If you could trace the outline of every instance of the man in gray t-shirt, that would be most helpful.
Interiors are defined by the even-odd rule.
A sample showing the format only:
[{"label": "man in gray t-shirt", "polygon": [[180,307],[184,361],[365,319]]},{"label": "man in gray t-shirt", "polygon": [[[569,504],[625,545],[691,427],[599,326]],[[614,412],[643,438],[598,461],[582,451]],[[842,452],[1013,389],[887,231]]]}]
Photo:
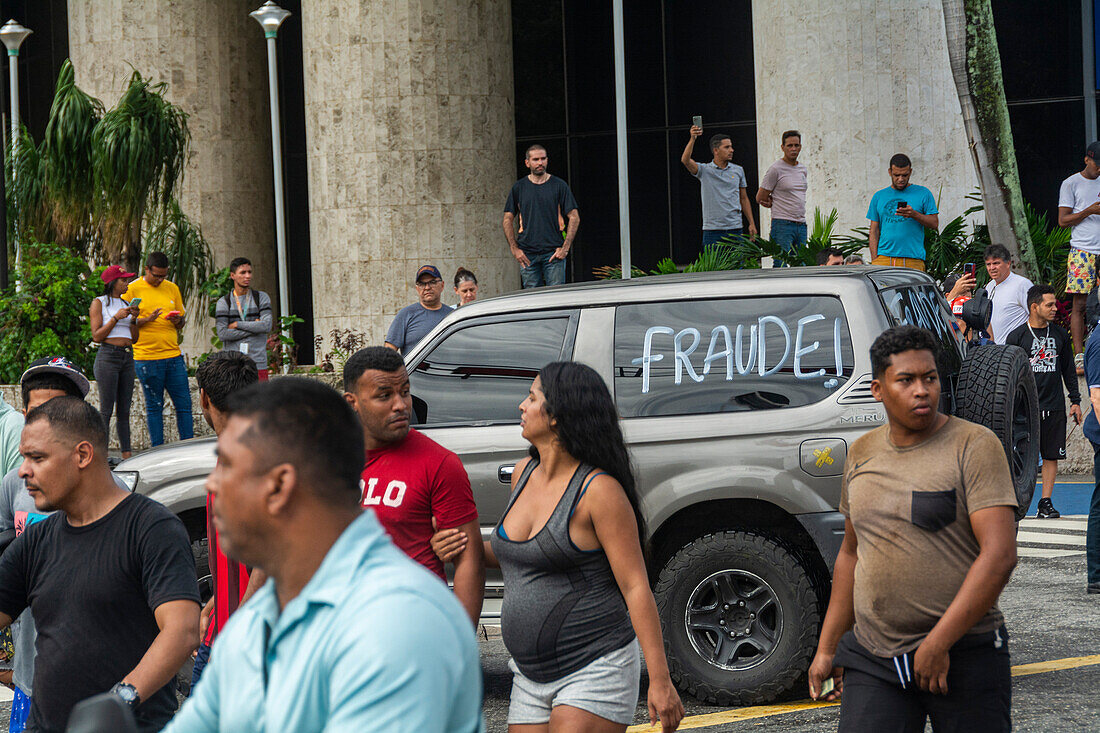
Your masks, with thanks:
[{"label": "man in gray t-shirt", "polygon": [[701,164],[691,158],[696,139],[702,134],[702,128],[692,125],[690,137],[680,159],[687,170],[700,181],[703,222],[702,243],[703,248],[716,244],[726,237],[743,233],[743,217],[748,223],[749,236],[755,236],[757,231],[747,192],[747,183],[744,169],[732,162],[734,150],[729,136],[721,133],[711,136],[710,143],[713,161]]},{"label": "man in gray t-shirt", "polygon": [[439,271],[434,265],[423,265],[418,270],[415,282],[419,298],[418,302],[405,307],[397,313],[387,332],[385,345],[399,351],[404,356],[443,319],[453,311],[452,307],[443,304],[441,300],[443,281]]}]

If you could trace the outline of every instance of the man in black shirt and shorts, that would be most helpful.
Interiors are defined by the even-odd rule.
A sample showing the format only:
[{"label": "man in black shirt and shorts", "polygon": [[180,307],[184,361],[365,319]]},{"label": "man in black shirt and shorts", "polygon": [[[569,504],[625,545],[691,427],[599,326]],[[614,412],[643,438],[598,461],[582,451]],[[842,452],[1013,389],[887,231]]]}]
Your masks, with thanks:
[{"label": "man in black shirt and shorts", "polygon": [[59,511],[25,529],[0,558],[0,627],[7,626],[29,606],[37,625],[34,694],[27,729],[42,732],[64,731],[72,706],[84,699],[110,690],[133,708],[140,731],[160,731],[176,709],[174,677],[198,644],[199,596],[191,548],[184,525],[162,505],[116,486],[107,463],[107,435],[98,410],[77,397],[59,396],[28,412],[19,450],[25,458],[19,471],[39,512]]},{"label": "man in black shirt and shorts", "polygon": [[1053,321],[1057,311],[1057,301],[1052,286],[1039,284],[1032,286],[1027,293],[1029,320],[1008,334],[1005,343],[1023,348],[1029,358],[1037,386],[1040,415],[1040,452],[1042,459],[1042,495],[1037,507],[1037,518],[1057,518],[1061,515],[1052,505],[1052,493],[1057,475],[1058,461],[1066,458],[1066,431],[1067,423],[1063,383],[1071,401],[1070,412],[1077,426],[1082,423],[1081,402],[1069,333]]},{"label": "man in black shirt and shorts", "polygon": [[[525,164],[531,172],[513,185],[506,202],[503,223],[504,232],[511,252],[521,267],[521,280],[523,288],[563,284],[565,280],[565,261],[577,233],[580,218],[575,199],[567,184],[562,180],[547,173],[548,154],[542,145],[533,145],[526,150]],[[564,240],[561,232],[565,228]]]}]

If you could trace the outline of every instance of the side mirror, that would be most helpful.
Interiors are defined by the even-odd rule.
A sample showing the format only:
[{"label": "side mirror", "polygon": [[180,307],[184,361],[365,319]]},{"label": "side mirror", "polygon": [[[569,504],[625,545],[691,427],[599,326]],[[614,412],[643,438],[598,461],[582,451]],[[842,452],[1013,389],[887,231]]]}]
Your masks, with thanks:
[{"label": "side mirror", "polygon": [[110,693],[102,693],[77,703],[71,711],[65,733],[139,733],[133,714],[128,705],[115,695]]}]

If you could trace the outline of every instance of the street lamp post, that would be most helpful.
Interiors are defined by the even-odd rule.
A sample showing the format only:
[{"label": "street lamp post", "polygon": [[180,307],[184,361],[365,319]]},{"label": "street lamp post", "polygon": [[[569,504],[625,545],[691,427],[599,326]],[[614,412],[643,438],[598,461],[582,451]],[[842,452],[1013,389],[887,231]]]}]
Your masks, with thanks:
[{"label": "street lamp post", "polygon": [[[9,59],[9,80],[11,119],[11,150],[14,157],[19,133],[20,120],[19,107],[18,72],[17,61],[22,42],[33,32],[11,18],[0,29],[0,39],[6,48]],[[17,237],[14,242],[17,268],[21,261],[21,250]],[[14,177],[14,159],[13,161],[13,179]],[[6,281],[6,267],[4,279]]]},{"label": "street lamp post", "polygon": [[249,15],[262,26],[267,44],[274,183],[280,310],[280,315],[284,318],[289,315],[289,294],[288,290],[282,162],[276,54],[276,38],[279,27],[291,13],[281,7],[269,0]]}]

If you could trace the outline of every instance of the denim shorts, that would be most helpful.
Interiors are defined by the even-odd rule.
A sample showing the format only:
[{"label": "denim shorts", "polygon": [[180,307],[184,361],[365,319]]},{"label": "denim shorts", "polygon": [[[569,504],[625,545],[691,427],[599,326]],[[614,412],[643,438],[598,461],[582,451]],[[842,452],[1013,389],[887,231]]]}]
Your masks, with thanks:
[{"label": "denim shorts", "polygon": [[507,719],[508,724],[543,724],[549,722],[553,707],[564,705],[580,709],[616,723],[628,725],[632,723],[639,696],[640,670],[640,651],[638,642],[636,637],[626,645],[595,660],[579,670],[550,683],[537,683],[525,677],[511,659],[508,664],[513,673],[513,682]]}]

